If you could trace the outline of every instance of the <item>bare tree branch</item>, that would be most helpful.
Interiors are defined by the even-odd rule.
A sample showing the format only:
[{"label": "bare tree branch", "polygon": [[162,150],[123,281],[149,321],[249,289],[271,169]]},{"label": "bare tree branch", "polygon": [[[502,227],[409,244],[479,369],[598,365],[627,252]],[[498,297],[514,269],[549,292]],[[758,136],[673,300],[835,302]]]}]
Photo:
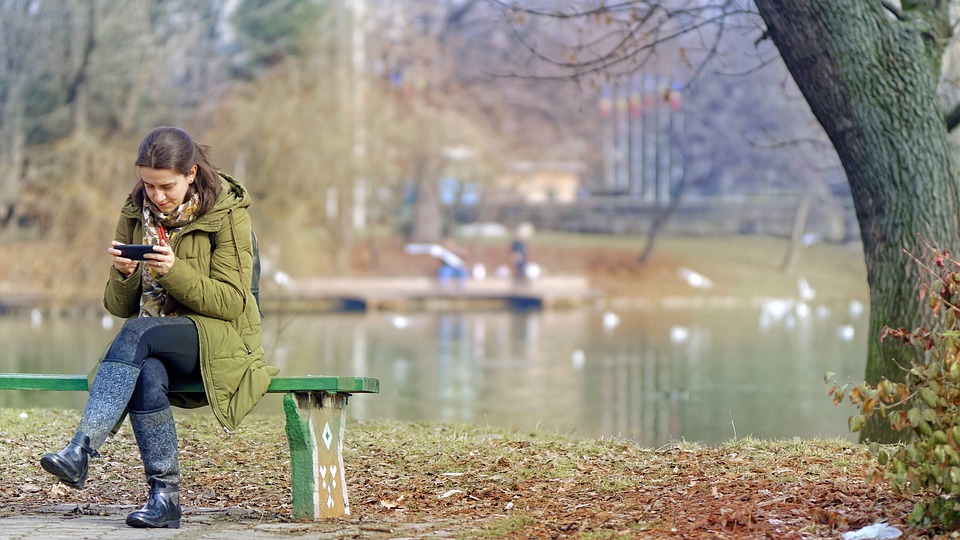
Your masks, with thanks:
[{"label": "bare tree branch", "polygon": [[[731,15],[751,13],[732,2],[725,2],[718,6],[687,3],[671,8],[662,3],[634,0],[582,10],[563,11],[525,8],[517,4],[500,0],[487,0],[503,10],[507,19],[512,21],[512,36],[534,62],[557,69],[558,73],[521,73],[516,72],[491,74],[500,77],[530,77],[559,80],[592,75],[616,76],[636,71],[655,59],[661,47],[688,35],[699,35],[704,47],[696,61],[685,55],[681,60],[696,74],[701,72],[712,57],[718,53],[717,46]],[[562,56],[547,51],[548,47],[526,38],[520,30],[529,18],[543,18],[565,22],[578,20],[582,32],[584,21],[593,21],[592,34],[575,44],[559,44]],[[599,33],[600,27],[609,29]]]}]

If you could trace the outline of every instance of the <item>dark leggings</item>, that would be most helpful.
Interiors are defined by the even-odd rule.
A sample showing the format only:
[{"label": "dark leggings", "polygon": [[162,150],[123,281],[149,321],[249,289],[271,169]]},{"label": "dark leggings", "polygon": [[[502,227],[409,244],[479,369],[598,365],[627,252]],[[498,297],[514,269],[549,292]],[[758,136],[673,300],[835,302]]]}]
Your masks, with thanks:
[{"label": "dark leggings", "polygon": [[171,378],[176,380],[199,379],[199,349],[197,328],[192,320],[186,317],[141,317],[127,321],[114,340],[105,357],[104,362],[120,362],[139,368],[140,374],[128,406],[129,411],[143,413],[162,410],[170,406],[167,394]]}]

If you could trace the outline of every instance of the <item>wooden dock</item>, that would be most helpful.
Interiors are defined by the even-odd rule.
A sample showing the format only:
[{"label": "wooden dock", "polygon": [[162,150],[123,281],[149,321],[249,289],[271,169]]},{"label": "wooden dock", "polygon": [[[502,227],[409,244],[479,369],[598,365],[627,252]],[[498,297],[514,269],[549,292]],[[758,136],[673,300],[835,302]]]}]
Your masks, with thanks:
[{"label": "wooden dock", "polygon": [[[437,281],[428,277],[390,277],[305,278],[291,281],[282,286],[265,277],[261,284],[261,305],[264,312],[372,312],[381,311],[408,312],[438,310],[478,310],[487,309],[532,310],[561,309],[595,305],[604,300],[604,294],[590,287],[586,278],[578,276],[550,276],[538,278],[525,286],[516,286],[508,279],[468,280],[462,288],[455,285],[441,287]],[[0,315],[24,314],[69,316],[103,312],[100,289],[72,292],[6,287],[0,286]]]},{"label": "wooden dock", "polygon": [[591,288],[585,278],[578,276],[552,276],[540,278],[524,286],[516,286],[508,279],[489,279],[481,281],[468,281],[461,287],[453,284],[443,287],[434,279],[423,277],[385,278],[318,278],[298,280],[281,287],[272,283],[262,287],[263,311],[390,311],[403,312],[433,310],[505,309],[520,310],[560,309],[594,305],[604,297],[600,292]]}]

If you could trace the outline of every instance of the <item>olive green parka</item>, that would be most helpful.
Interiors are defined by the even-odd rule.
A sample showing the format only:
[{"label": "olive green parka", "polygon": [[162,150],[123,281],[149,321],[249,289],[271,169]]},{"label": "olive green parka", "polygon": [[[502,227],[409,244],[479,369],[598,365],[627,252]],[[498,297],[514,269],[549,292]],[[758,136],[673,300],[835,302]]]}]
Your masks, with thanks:
[{"label": "olive green parka", "polygon": [[[171,404],[179,407],[192,408],[209,404],[216,418],[228,432],[234,430],[265,393],[278,368],[265,365],[259,308],[250,290],[253,264],[253,251],[249,210],[251,196],[241,183],[221,172],[222,191],[213,208],[182,228],[171,244],[176,259],[170,270],[156,280],[169,295],[179,303],[178,313],[193,320],[198,330],[200,367],[205,393],[169,394]],[[113,266],[105,288],[104,305],[111,314],[123,318],[131,318],[139,315],[141,291],[141,276],[139,270],[127,278]],[[121,243],[141,243],[143,239],[141,208],[129,197],[122,209],[114,238]]]}]

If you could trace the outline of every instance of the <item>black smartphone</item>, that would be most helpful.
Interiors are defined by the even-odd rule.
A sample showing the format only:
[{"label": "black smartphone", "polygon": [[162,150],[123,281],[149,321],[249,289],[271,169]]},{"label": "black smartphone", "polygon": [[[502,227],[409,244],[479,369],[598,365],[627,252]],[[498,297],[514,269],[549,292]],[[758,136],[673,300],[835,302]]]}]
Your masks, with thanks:
[{"label": "black smartphone", "polygon": [[133,260],[145,260],[144,255],[147,253],[153,253],[154,251],[152,245],[133,244],[119,244],[114,247],[120,251],[123,257]]}]

